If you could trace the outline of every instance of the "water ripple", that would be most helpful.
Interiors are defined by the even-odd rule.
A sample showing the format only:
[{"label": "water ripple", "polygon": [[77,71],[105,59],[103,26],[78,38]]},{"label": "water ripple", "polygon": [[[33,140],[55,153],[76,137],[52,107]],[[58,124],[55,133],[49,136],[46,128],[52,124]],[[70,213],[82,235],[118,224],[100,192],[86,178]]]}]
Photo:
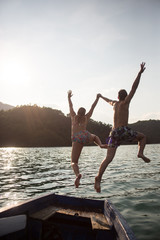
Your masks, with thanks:
[{"label": "water ripple", "polygon": [[95,199],[110,199],[116,206],[127,220],[135,233],[138,239],[144,240],[159,239],[159,223],[160,203],[159,205],[160,189],[159,183],[160,177],[160,163],[159,159],[160,153],[160,144],[155,145],[147,145],[146,149],[146,153],[152,160],[151,164],[146,164],[141,160],[137,158],[137,146],[121,146],[117,151],[114,161],[108,167],[103,176],[102,185],[102,194],[97,194],[94,189],[94,180],[101,162],[104,158],[107,150],[96,147],[85,147],[82,152],[79,162],[80,169],[82,173],[82,178],[80,187],[75,190],[74,183],[74,175],[70,165],[71,147],[57,148],[0,148],[0,207],[12,205],[24,200],[46,193],[54,192],[58,194],[62,194]]}]

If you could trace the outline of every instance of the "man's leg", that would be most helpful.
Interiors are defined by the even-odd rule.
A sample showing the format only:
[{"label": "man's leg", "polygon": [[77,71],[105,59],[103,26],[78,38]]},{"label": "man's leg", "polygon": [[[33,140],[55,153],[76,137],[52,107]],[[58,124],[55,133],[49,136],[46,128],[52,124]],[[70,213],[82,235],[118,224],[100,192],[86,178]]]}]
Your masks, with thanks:
[{"label": "man's leg", "polygon": [[102,162],[100,166],[98,174],[95,178],[95,186],[94,184],[95,189],[97,192],[101,192],[100,184],[102,177],[103,174],[109,164],[113,159],[115,155],[116,151],[117,148],[108,147],[107,151],[107,155],[105,159]]},{"label": "man's leg", "polygon": [[145,156],[143,155],[145,154],[143,154],[146,143],[146,136],[143,134],[139,132],[138,133],[136,137],[138,141],[138,156],[137,154],[138,158],[141,158],[147,163],[151,162],[150,161],[150,159]]},{"label": "man's leg", "polygon": [[81,175],[79,172],[79,169],[78,162],[83,146],[83,145],[77,142],[73,142],[72,145],[71,163],[71,165],[76,176],[75,182],[75,186],[76,188],[78,187],[80,183]]}]

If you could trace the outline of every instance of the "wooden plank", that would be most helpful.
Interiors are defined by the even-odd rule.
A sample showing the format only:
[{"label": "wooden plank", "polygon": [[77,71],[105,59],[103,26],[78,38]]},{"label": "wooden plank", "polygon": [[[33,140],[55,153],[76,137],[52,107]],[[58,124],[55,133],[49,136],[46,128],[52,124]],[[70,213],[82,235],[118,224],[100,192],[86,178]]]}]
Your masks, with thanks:
[{"label": "wooden plank", "polygon": [[110,229],[109,225],[106,219],[102,213],[97,213],[89,211],[80,211],[76,209],[69,209],[61,208],[54,206],[50,206],[48,207],[43,209],[30,215],[33,218],[41,220],[46,220],[50,217],[57,212],[60,213],[68,215],[77,216],[79,216],[89,218],[91,219],[92,227],[92,229]]},{"label": "wooden plank", "polygon": [[91,212],[75,210],[71,209],[61,209],[57,211],[57,212],[65,214],[73,215],[77,216],[86,217],[91,219],[92,227],[92,229],[105,229],[109,230],[110,228],[110,227],[104,215],[105,214],[99,213]]},{"label": "wooden plank", "polygon": [[57,207],[50,205],[52,206],[48,206],[48,207],[34,213],[30,215],[30,217],[40,220],[46,220],[54,214],[61,208]]},{"label": "wooden plank", "polygon": [[95,216],[97,217],[93,216],[91,217],[92,229],[99,229],[106,230],[110,230],[110,228],[109,224],[108,224],[106,219],[105,219],[104,215],[100,215],[102,216]]}]

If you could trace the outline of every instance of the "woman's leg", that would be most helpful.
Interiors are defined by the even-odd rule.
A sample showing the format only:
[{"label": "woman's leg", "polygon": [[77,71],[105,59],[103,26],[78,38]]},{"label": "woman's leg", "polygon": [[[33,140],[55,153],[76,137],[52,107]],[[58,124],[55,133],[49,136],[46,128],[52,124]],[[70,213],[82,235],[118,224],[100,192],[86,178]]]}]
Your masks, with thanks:
[{"label": "woman's leg", "polygon": [[81,175],[79,171],[78,161],[83,147],[83,145],[77,142],[73,142],[72,145],[71,161],[71,165],[76,176],[75,182],[75,186],[76,188],[78,187],[80,183]]},{"label": "woman's leg", "polygon": [[93,134],[91,134],[90,141],[91,142],[93,142],[97,145],[102,148],[106,148],[109,146],[106,144],[102,144],[102,143],[99,137]]}]

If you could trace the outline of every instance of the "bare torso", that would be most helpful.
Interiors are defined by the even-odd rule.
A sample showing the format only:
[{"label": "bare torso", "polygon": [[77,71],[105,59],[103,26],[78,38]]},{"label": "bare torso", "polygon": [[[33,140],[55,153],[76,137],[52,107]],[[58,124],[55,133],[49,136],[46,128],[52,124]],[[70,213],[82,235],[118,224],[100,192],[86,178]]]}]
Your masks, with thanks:
[{"label": "bare torso", "polygon": [[125,101],[117,101],[114,105],[113,110],[114,108],[114,122],[113,129],[123,126],[127,126],[128,125],[129,109],[129,104],[125,103]]},{"label": "bare torso", "polygon": [[79,132],[83,130],[86,130],[86,128],[88,121],[87,116],[84,116],[80,118],[76,115],[72,117],[72,128],[71,132],[72,130],[71,135],[73,136],[74,134]]}]

